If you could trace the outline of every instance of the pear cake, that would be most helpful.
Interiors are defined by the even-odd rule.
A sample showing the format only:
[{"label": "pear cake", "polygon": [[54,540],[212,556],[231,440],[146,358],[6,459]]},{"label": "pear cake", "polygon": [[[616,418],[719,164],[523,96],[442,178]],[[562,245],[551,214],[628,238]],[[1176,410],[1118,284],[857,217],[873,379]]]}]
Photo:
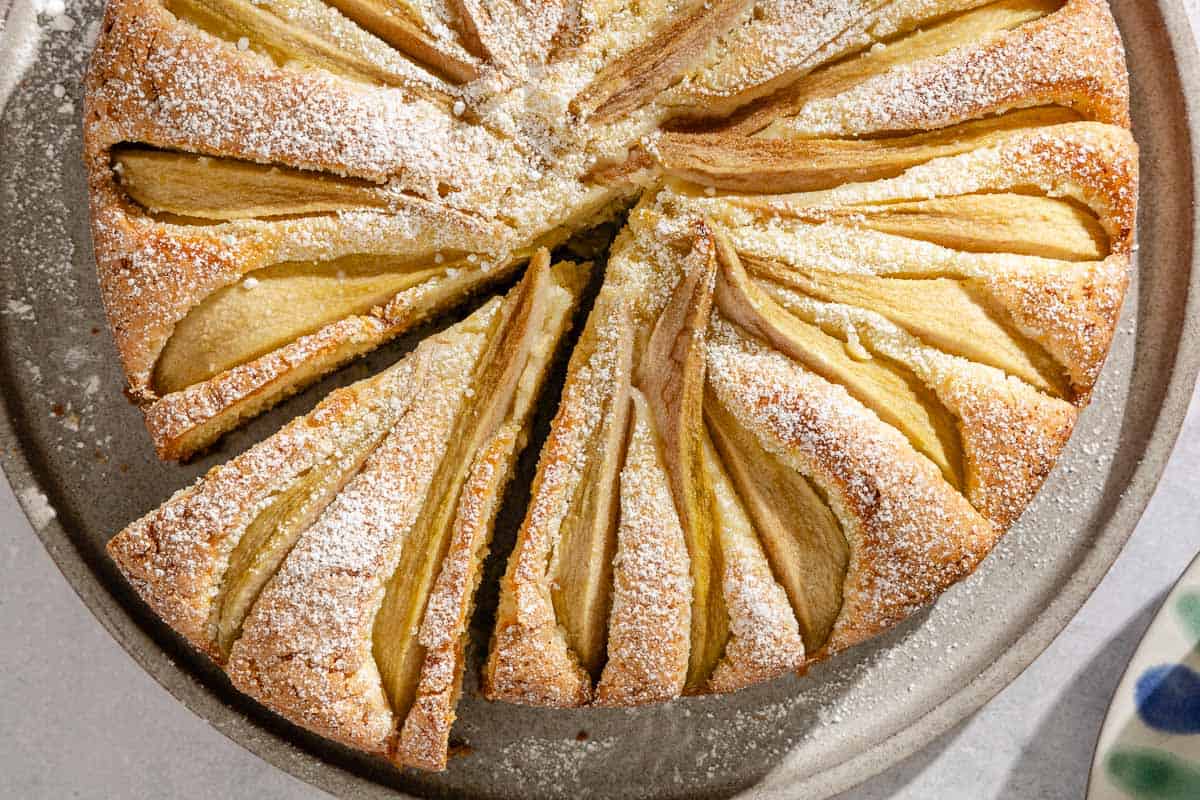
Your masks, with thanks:
[{"label": "pear cake", "polygon": [[[329,371],[475,296],[479,307],[386,370],[342,390],[126,528],[109,543],[113,559],[148,605],[249,695],[296,724],[399,765],[443,770],[462,681],[471,608],[497,512],[537,407],[556,408],[504,576],[481,685],[486,698],[546,707],[631,706],[738,689],[810,666],[894,626],[971,572],[1031,502],[1062,452],[1106,361],[1132,268],[1138,177],[1121,36],[1103,0],[109,0],[86,82],[84,149],[101,294],[129,387],[161,459],[182,461]],[[564,256],[601,224],[619,224],[600,275]],[[570,348],[560,396],[538,399],[555,351]],[[575,310],[590,307],[576,335]]]}]

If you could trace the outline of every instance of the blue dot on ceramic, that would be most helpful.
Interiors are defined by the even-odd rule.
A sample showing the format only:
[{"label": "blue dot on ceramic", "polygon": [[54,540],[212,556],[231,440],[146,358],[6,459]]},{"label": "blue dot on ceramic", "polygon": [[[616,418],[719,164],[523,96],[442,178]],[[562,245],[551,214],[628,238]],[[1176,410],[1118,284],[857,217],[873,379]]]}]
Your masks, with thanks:
[{"label": "blue dot on ceramic", "polygon": [[1148,669],[1139,678],[1135,687],[1135,701],[1139,715],[1146,725],[1159,731],[1176,734],[1200,734],[1200,675],[1185,665],[1159,665]]}]

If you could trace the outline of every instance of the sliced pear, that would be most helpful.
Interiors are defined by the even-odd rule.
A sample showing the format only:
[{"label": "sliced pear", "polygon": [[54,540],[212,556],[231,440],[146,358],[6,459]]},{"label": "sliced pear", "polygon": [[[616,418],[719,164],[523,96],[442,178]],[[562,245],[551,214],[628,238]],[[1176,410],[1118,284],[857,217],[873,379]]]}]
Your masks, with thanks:
[{"label": "sliced pear", "polygon": [[716,265],[710,236],[697,237],[696,245],[685,261],[685,272],[656,322],[637,368],[637,386],[645,395],[660,436],[664,462],[689,551],[693,585],[691,643],[686,690],[701,691],[720,660],[729,634],[729,620],[722,587],[723,561],[718,532],[713,529],[712,493],[703,459],[704,432],[702,410],[704,383],[704,336],[712,306],[712,289]]},{"label": "sliced pear", "polygon": [[528,32],[529,22],[526,11],[537,13],[536,6],[525,5],[521,0],[448,0],[447,4],[455,19],[466,50],[511,74],[522,55],[522,40]]},{"label": "sliced pear", "polygon": [[[427,602],[451,536],[461,491],[480,450],[508,420],[526,420],[536,396],[536,390],[584,281],[571,279],[566,289],[550,272],[548,251],[538,252],[517,292],[505,300],[505,307],[489,337],[489,343],[467,395],[470,400],[456,422],[449,446],[430,485],[424,507],[405,540],[400,562],[389,582],[373,628],[373,652],[389,702],[398,719],[404,719],[413,702],[425,653],[418,637]],[[574,264],[564,264],[563,270],[578,269]]]},{"label": "sliced pear", "polygon": [[667,173],[707,186],[736,191],[774,194],[822,190],[853,182],[863,182],[894,177],[911,167],[937,158],[953,156],[991,145],[1016,132],[1080,120],[1079,115],[1069,109],[1050,107],[1015,111],[988,119],[968,122],[940,130],[904,136],[868,139],[811,139],[788,136],[784,138],[747,137],[740,134],[665,132],[655,142],[655,155]]},{"label": "sliced pear", "polygon": [[868,206],[844,206],[830,213],[822,212],[821,218],[851,219],[855,224],[882,232],[930,242],[941,246],[966,252],[1008,253],[1071,261],[1096,261],[1104,259],[1109,251],[1108,237],[1095,215],[1076,204],[1060,199],[1013,193],[991,193],[942,197]]},{"label": "sliced pear", "polygon": [[432,97],[441,94],[431,87],[419,87],[412,78],[338,46],[333,42],[268,11],[250,0],[166,0],[167,9],[177,17],[227,41],[237,42],[244,38],[248,40],[250,48],[268,56],[281,66],[293,62],[324,69],[360,81],[424,89]]},{"label": "sliced pear", "polygon": [[113,148],[113,163],[120,185],[133,200],[153,213],[163,213],[208,220],[227,220],[321,213],[367,208],[386,209],[390,204],[387,196],[378,186],[364,181],[278,166],[265,165],[231,158],[211,157],[132,146]]},{"label": "sliced pear", "polygon": [[359,25],[402,52],[443,74],[455,82],[466,83],[479,77],[479,62],[457,43],[434,35],[425,20],[428,10],[409,0],[326,0]]},{"label": "sliced pear", "polygon": [[[616,390],[603,399],[599,412],[602,420],[585,450],[587,461],[568,511],[560,527],[560,538],[556,548],[556,567],[551,584],[551,594],[556,617],[566,636],[567,644],[583,668],[598,680],[604,664],[607,628],[611,603],[614,558],[617,550],[618,494],[620,470],[624,462],[630,419],[630,375],[632,370],[633,330],[629,320],[617,327],[615,372]],[[578,345],[580,358],[586,358],[596,345],[593,336],[585,335]]]},{"label": "sliced pear", "polygon": [[844,581],[849,561],[849,547],[839,522],[820,493],[807,478],[786,465],[766,450],[721,404],[712,391],[705,394],[705,417],[712,440],[762,543],[776,580],[784,588],[797,619],[806,652],[815,653],[827,640],[842,606]]},{"label": "sliced pear", "polygon": [[[1003,0],[953,15],[914,32],[906,33],[891,41],[880,42],[864,53],[856,53],[813,72],[767,101],[763,106],[736,124],[736,129],[749,134],[761,129],[780,117],[794,114],[810,101],[837,95],[890,70],[943,55],[957,48],[985,41],[990,37],[1049,15],[1063,6],[1065,0]],[[773,127],[786,128],[786,121],[778,121]]]},{"label": "sliced pear", "polygon": [[300,475],[294,483],[276,497],[252,521],[234,549],[218,595],[217,646],[226,659],[234,642],[240,634],[243,622],[267,581],[274,575],[301,534],[314,523],[323,510],[359,470],[366,459],[388,431],[384,425],[373,428],[356,424],[356,420],[347,420],[341,428],[354,434],[350,440],[342,443],[337,452]]},{"label": "sliced pear", "polygon": [[746,259],[746,266],[751,273],[821,300],[857,306],[876,312],[940,350],[1000,369],[1049,394],[1063,398],[1070,394],[1070,381],[1063,368],[1037,343],[1021,334],[1002,311],[994,308],[987,295],[972,282],[946,278],[913,279],[843,274],[809,271],[757,259]]},{"label": "sliced pear", "polygon": [[960,489],[964,485],[963,456],[955,419],[938,400],[933,392],[908,370],[893,362],[880,358],[855,359],[847,351],[847,343],[827,333],[817,324],[797,318],[784,309],[749,277],[732,247],[724,237],[717,237],[721,272],[716,291],[718,307],[727,318],[826,379],[841,385],[856,399],[906,436],[915,449],[929,458],[953,486]]},{"label": "sliced pear", "polygon": [[622,117],[646,104],[677,79],[704,54],[706,45],[728,31],[749,4],[749,0],[705,0],[691,3],[644,43],[604,67],[587,87],[572,101],[571,108],[576,113],[589,115],[595,122],[608,122]]},{"label": "sliced pear", "polygon": [[354,255],[324,262],[286,262],[250,272],[240,283],[219,289],[197,304],[176,326],[161,353],[154,372],[153,385],[160,396],[183,389],[260,356],[339,319],[366,313],[402,291],[443,273],[449,264],[431,268],[431,264],[374,255]]}]

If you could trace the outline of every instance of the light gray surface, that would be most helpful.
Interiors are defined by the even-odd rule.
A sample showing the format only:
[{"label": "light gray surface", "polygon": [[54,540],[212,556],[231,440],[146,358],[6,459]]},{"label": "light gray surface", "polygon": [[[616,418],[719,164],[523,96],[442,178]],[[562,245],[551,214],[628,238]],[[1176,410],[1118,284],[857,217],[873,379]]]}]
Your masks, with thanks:
[{"label": "light gray surface", "polygon": [[[75,598],[20,515],[6,485],[0,493],[0,528],[5,546],[0,579],[0,730],[5,740],[0,762],[0,794],[17,797],[317,797],[323,795],[247,754],[178,704],[124,655]],[[1110,575],[1073,624],[1033,666],[980,713],[909,760],[845,797],[1076,797],[1082,794],[1090,753],[1111,692],[1155,604],[1200,545],[1200,420],[1194,409],[1177,454],[1136,535]]]}]

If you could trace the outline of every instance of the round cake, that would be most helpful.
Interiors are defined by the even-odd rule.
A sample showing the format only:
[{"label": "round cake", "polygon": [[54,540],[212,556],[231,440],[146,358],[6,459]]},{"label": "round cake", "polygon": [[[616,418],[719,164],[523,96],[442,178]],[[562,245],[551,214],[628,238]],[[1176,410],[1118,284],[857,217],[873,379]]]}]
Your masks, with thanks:
[{"label": "round cake", "polygon": [[[329,395],[315,409],[181,491],[111,540],[111,556],[149,606],[260,703],[307,729],[406,766],[445,769],[473,603],[498,512],[523,449],[541,448],[524,518],[508,561],[481,685],[488,699],[547,706],[630,706],[737,689],[806,667],[893,626],[971,572],[1030,503],[1065,446],[1106,360],[1130,275],[1137,193],[1137,148],[1129,132],[1128,84],[1119,32],[1102,0],[110,0],[86,80],[85,149],[99,280],[114,339],[158,456],[179,461],[207,448],[232,428],[364,352],[455,309],[468,309],[390,368]],[[532,436],[536,409],[557,404],[548,436]]]}]

